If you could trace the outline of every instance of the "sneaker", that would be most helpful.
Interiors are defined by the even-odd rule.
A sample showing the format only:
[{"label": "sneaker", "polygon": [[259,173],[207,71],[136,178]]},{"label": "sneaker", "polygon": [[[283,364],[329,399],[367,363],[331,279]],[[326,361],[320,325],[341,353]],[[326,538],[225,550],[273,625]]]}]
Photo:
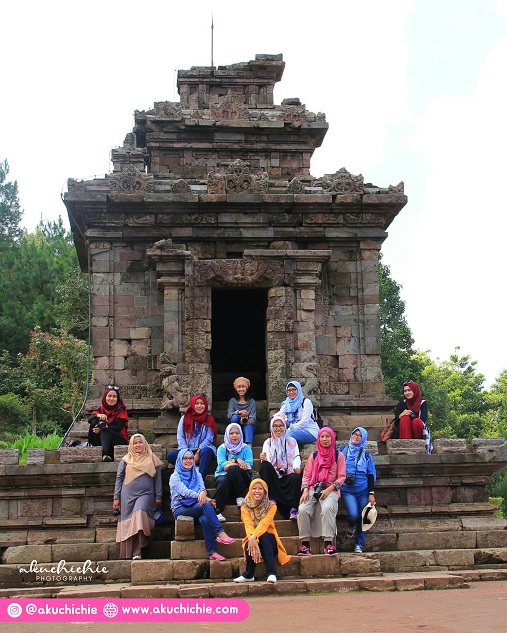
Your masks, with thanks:
[{"label": "sneaker", "polygon": [[361,546],[357,545],[355,545],[354,548],[354,553],[362,553],[362,549]]},{"label": "sneaker", "polygon": [[242,504],[244,500],[244,497],[240,497],[236,498],[236,503],[239,508]]},{"label": "sneaker", "polygon": [[238,577],[233,579],[233,581],[239,583],[243,583],[254,582],[256,578],[252,577],[250,578],[243,575],[241,575]]},{"label": "sneaker", "polygon": [[356,525],[350,525],[349,523],[349,526],[346,532],[346,537],[348,538],[352,538],[355,536],[356,530]]},{"label": "sneaker", "polygon": [[338,553],[336,547],[333,545],[327,545],[324,549],[324,553],[328,555],[335,555]]},{"label": "sneaker", "polygon": [[219,521],[220,522],[226,522],[227,520],[223,515],[222,513],[217,513],[217,518]]},{"label": "sneaker", "polygon": [[291,508],[290,513],[289,519],[292,520],[297,520],[298,512],[299,511],[295,508]]},{"label": "sneaker", "polygon": [[132,560],[141,560],[142,558],[141,554],[137,554],[133,556]]},{"label": "sneaker", "polygon": [[299,556],[311,556],[312,554],[310,548],[306,546],[303,545],[299,547],[297,554]]},{"label": "sneaker", "polygon": [[112,462],[112,458],[108,455],[104,455],[102,458],[102,461],[105,462]]},{"label": "sneaker", "polygon": [[212,554],[209,557],[210,560],[221,561],[225,561],[225,557],[216,552]]},{"label": "sneaker", "polygon": [[277,582],[277,578],[275,574],[270,574],[267,578],[267,582],[271,583],[275,583]]},{"label": "sneaker", "polygon": [[224,544],[229,544],[233,543],[235,539],[229,536],[224,532],[225,536],[224,537],[216,536],[216,542]]}]

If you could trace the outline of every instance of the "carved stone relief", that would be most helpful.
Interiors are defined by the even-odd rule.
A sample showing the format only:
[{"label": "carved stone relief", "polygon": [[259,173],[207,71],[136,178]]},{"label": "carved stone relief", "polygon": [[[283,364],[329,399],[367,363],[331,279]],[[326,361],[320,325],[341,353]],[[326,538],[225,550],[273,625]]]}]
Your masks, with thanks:
[{"label": "carved stone relief", "polygon": [[148,175],[140,171],[134,165],[129,165],[118,174],[109,175],[109,184],[112,190],[119,193],[126,193],[149,192],[153,191],[154,179],[153,175]]},{"label": "carved stone relief", "polygon": [[193,280],[194,285],[252,286],[257,287],[268,287],[284,284],[284,271],[283,262],[277,261],[266,261],[234,259],[222,260],[202,260],[194,263]]},{"label": "carved stone relief", "polygon": [[334,174],[325,174],[316,184],[322,186],[325,191],[341,194],[348,193],[364,193],[364,179],[362,175],[354,176],[343,167]]}]

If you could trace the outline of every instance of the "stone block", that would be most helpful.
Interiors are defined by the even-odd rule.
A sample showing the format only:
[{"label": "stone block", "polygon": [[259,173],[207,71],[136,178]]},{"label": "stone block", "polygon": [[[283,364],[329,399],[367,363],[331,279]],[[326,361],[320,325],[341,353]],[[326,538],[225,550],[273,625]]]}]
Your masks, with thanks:
[{"label": "stone block", "polygon": [[381,573],[379,554],[362,554],[344,554],[339,556],[339,573],[343,576],[353,575],[358,576],[367,576],[372,574]]},{"label": "stone block", "polygon": [[466,441],[465,439],[447,439],[441,438],[433,441],[434,447],[433,454],[456,453],[465,453],[467,448]]},{"label": "stone block", "polygon": [[0,531],[0,547],[7,547],[23,545],[27,545],[27,535],[28,533],[25,529],[20,531]]},{"label": "stone block", "polygon": [[139,560],[131,562],[131,573],[130,571],[132,585],[149,584],[167,582],[172,581],[174,577],[173,566],[175,561],[169,560]]},{"label": "stone block", "polygon": [[421,571],[435,564],[435,560],[432,551],[401,551],[397,552],[381,552],[378,554],[382,573],[396,573],[402,571]]},{"label": "stone block", "polygon": [[310,593],[334,592],[339,593],[344,592],[359,591],[359,581],[354,579],[342,578],[333,578],[335,579],[317,580],[307,580],[306,585],[307,591]]},{"label": "stone block", "polygon": [[483,516],[479,517],[462,517],[461,522],[464,530],[481,531],[492,531],[507,530],[507,520],[503,518],[492,516]]},{"label": "stone block", "polygon": [[472,567],[474,564],[474,555],[473,550],[459,549],[452,550],[434,550],[435,563],[440,566],[457,567]]},{"label": "stone block", "polygon": [[100,462],[102,461],[102,447],[63,447],[59,449],[60,457],[60,463],[67,463]]},{"label": "stone block", "polygon": [[80,562],[80,561],[91,560],[92,562],[108,559],[108,545],[99,543],[88,543],[85,549],[82,545],[72,544],[52,545],[52,561],[57,562],[61,560]]},{"label": "stone block", "polygon": [[193,517],[181,515],[176,519],[175,524],[175,541],[184,541],[195,540],[195,522]]},{"label": "stone block", "polygon": [[394,591],[396,588],[396,581],[393,579],[389,579],[380,577],[378,578],[368,578],[359,580],[359,589],[364,591],[381,592]]},{"label": "stone block", "polygon": [[476,533],[471,531],[445,532],[429,532],[415,534],[405,533],[399,535],[398,540],[398,550],[412,550],[457,549],[467,549],[476,547]]},{"label": "stone block", "polygon": [[174,580],[193,580],[205,577],[208,570],[208,561],[198,560],[173,560],[173,576]]},{"label": "stone block", "polygon": [[507,530],[496,530],[489,532],[477,532],[477,548],[487,548],[498,547],[507,548]]},{"label": "stone block", "polygon": [[209,594],[211,598],[225,598],[246,597],[248,594],[248,584],[243,585],[239,585],[231,582],[232,583],[223,583],[211,586]]},{"label": "stone block", "polygon": [[27,449],[27,465],[44,464],[46,459],[46,449],[42,448],[35,449]]},{"label": "stone block", "polygon": [[0,465],[18,465],[19,461],[19,449],[0,449]]},{"label": "stone block", "polygon": [[303,557],[300,558],[300,575],[304,577],[312,577],[335,576],[339,574],[340,564],[340,557],[336,556],[314,555],[315,556]]},{"label": "stone block", "polygon": [[469,586],[464,582],[462,577],[455,575],[438,574],[434,576],[430,577],[424,579],[425,587],[428,590],[437,590],[448,589],[465,588]]},{"label": "stone block", "polygon": [[293,594],[306,593],[306,582],[302,580],[303,581],[293,580],[284,580],[283,583],[277,583],[273,585],[273,593],[277,594]]},{"label": "stone block", "polygon": [[133,564],[131,560],[106,560],[98,563],[94,563],[94,566],[101,566],[99,567],[105,571],[99,571],[96,575],[97,579],[107,582],[115,581],[118,582],[131,582],[131,568]]},{"label": "stone block", "polygon": [[120,597],[125,598],[179,598],[179,586],[167,586],[151,585],[149,586],[131,586],[121,589]]},{"label": "stone block", "polygon": [[0,560],[4,564],[23,564],[29,566],[31,562],[35,560],[37,564],[44,563],[48,563],[52,561],[51,545],[26,545],[24,546],[12,546],[7,548],[3,553]]},{"label": "stone block", "polygon": [[93,543],[95,539],[95,529],[91,528],[83,528],[85,529],[72,530],[60,529],[32,530],[27,533],[27,544],[31,545],[54,544],[85,543]]},{"label": "stone block", "polygon": [[499,447],[503,445],[507,441],[503,438],[475,438],[471,441],[470,445],[472,452],[477,453],[495,453]]},{"label": "stone block", "polygon": [[181,586],[179,592],[179,598],[210,598],[210,587],[207,585],[191,585],[189,586]]},{"label": "stone block", "polygon": [[231,579],[234,573],[233,564],[231,560],[220,561],[216,561],[210,560],[210,579]]},{"label": "stone block", "polygon": [[475,563],[476,565],[480,565],[503,564],[507,563],[507,548],[485,548],[479,549],[474,551]]},{"label": "stone block", "polygon": [[425,444],[424,440],[402,439],[391,439],[386,442],[388,455],[406,455],[425,454],[426,452]]},{"label": "stone block", "polygon": [[402,578],[394,579],[395,585],[397,591],[420,591],[425,589],[424,580],[420,579],[407,577],[408,578]]}]

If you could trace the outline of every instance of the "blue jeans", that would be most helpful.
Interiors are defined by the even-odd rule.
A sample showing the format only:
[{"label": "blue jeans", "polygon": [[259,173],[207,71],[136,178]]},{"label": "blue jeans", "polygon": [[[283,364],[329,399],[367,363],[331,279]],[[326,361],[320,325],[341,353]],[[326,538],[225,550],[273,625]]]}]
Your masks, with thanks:
[{"label": "blue jeans", "polygon": [[[204,447],[199,450],[199,464],[197,464],[200,473],[204,480],[209,471],[211,462],[215,455],[213,450],[208,447]],[[168,463],[175,465],[178,454],[181,449],[177,449],[167,453],[167,459]],[[194,452],[191,448],[190,451]]]},{"label": "blue jeans", "polygon": [[233,414],[230,419],[230,423],[235,423],[239,424],[242,428],[244,442],[251,445],[253,442],[253,438],[255,431],[255,424],[248,423],[244,426],[240,424],[240,416],[237,414]]},{"label": "blue jeans", "polygon": [[[275,537],[270,533],[266,532],[259,537],[259,548],[265,564],[266,574],[268,576],[272,574],[276,575],[275,561],[278,551],[277,545]],[[248,578],[253,578],[255,573],[256,565],[249,553],[248,548],[248,541],[244,546],[245,555],[247,564],[246,569],[243,575]]]},{"label": "blue jeans", "polygon": [[179,516],[188,516],[198,518],[203,530],[204,538],[207,549],[210,555],[216,552],[216,536],[222,532],[223,528],[218,519],[215,510],[208,501],[202,507],[197,501],[193,506],[180,508],[174,514],[175,519]]},{"label": "blue jeans", "polygon": [[362,511],[368,503],[369,497],[369,489],[364,489],[356,492],[346,492],[342,490],[341,495],[346,509],[348,520],[350,525],[356,525],[356,530],[355,545],[359,545],[362,549],[367,534],[361,530],[362,526]]},{"label": "blue jeans", "polygon": [[305,445],[316,442],[316,438],[308,431],[304,429],[291,429],[290,426],[286,433],[286,437],[292,437],[296,439],[297,443],[301,445]]}]

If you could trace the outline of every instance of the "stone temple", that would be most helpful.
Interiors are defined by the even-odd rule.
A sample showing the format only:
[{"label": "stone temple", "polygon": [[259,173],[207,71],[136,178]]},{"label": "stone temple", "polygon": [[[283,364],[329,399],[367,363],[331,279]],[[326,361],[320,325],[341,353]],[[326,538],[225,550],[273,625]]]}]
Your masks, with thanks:
[{"label": "stone temple", "polygon": [[252,394],[264,409],[276,409],[285,395],[285,385],[290,378],[299,380],[325,420],[346,436],[359,420],[376,434],[394,403],[385,396],[380,357],[378,255],[388,226],[407,202],[402,185],[378,187],[342,168],[331,174],[311,175],[312,152],[322,144],[328,127],[324,114],[309,112],[298,98],[287,98],[275,105],[272,93],[284,70],[282,55],[257,55],[253,61],[218,67],[193,67],[178,73],[179,102],[156,102],[151,110],[135,112],[135,128],[126,135],[123,146],[112,150],[113,173],[86,181],[69,180],[65,201],[83,272],[90,270],[93,281],[93,345],[94,367],[90,407],[99,399],[104,384],[119,384],[135,425],[152,439],[169,444],[182,408],[194,392],[205,391],[219,420],[221,403],[233,395],[232,381],[238,374],[250,377]]}]

